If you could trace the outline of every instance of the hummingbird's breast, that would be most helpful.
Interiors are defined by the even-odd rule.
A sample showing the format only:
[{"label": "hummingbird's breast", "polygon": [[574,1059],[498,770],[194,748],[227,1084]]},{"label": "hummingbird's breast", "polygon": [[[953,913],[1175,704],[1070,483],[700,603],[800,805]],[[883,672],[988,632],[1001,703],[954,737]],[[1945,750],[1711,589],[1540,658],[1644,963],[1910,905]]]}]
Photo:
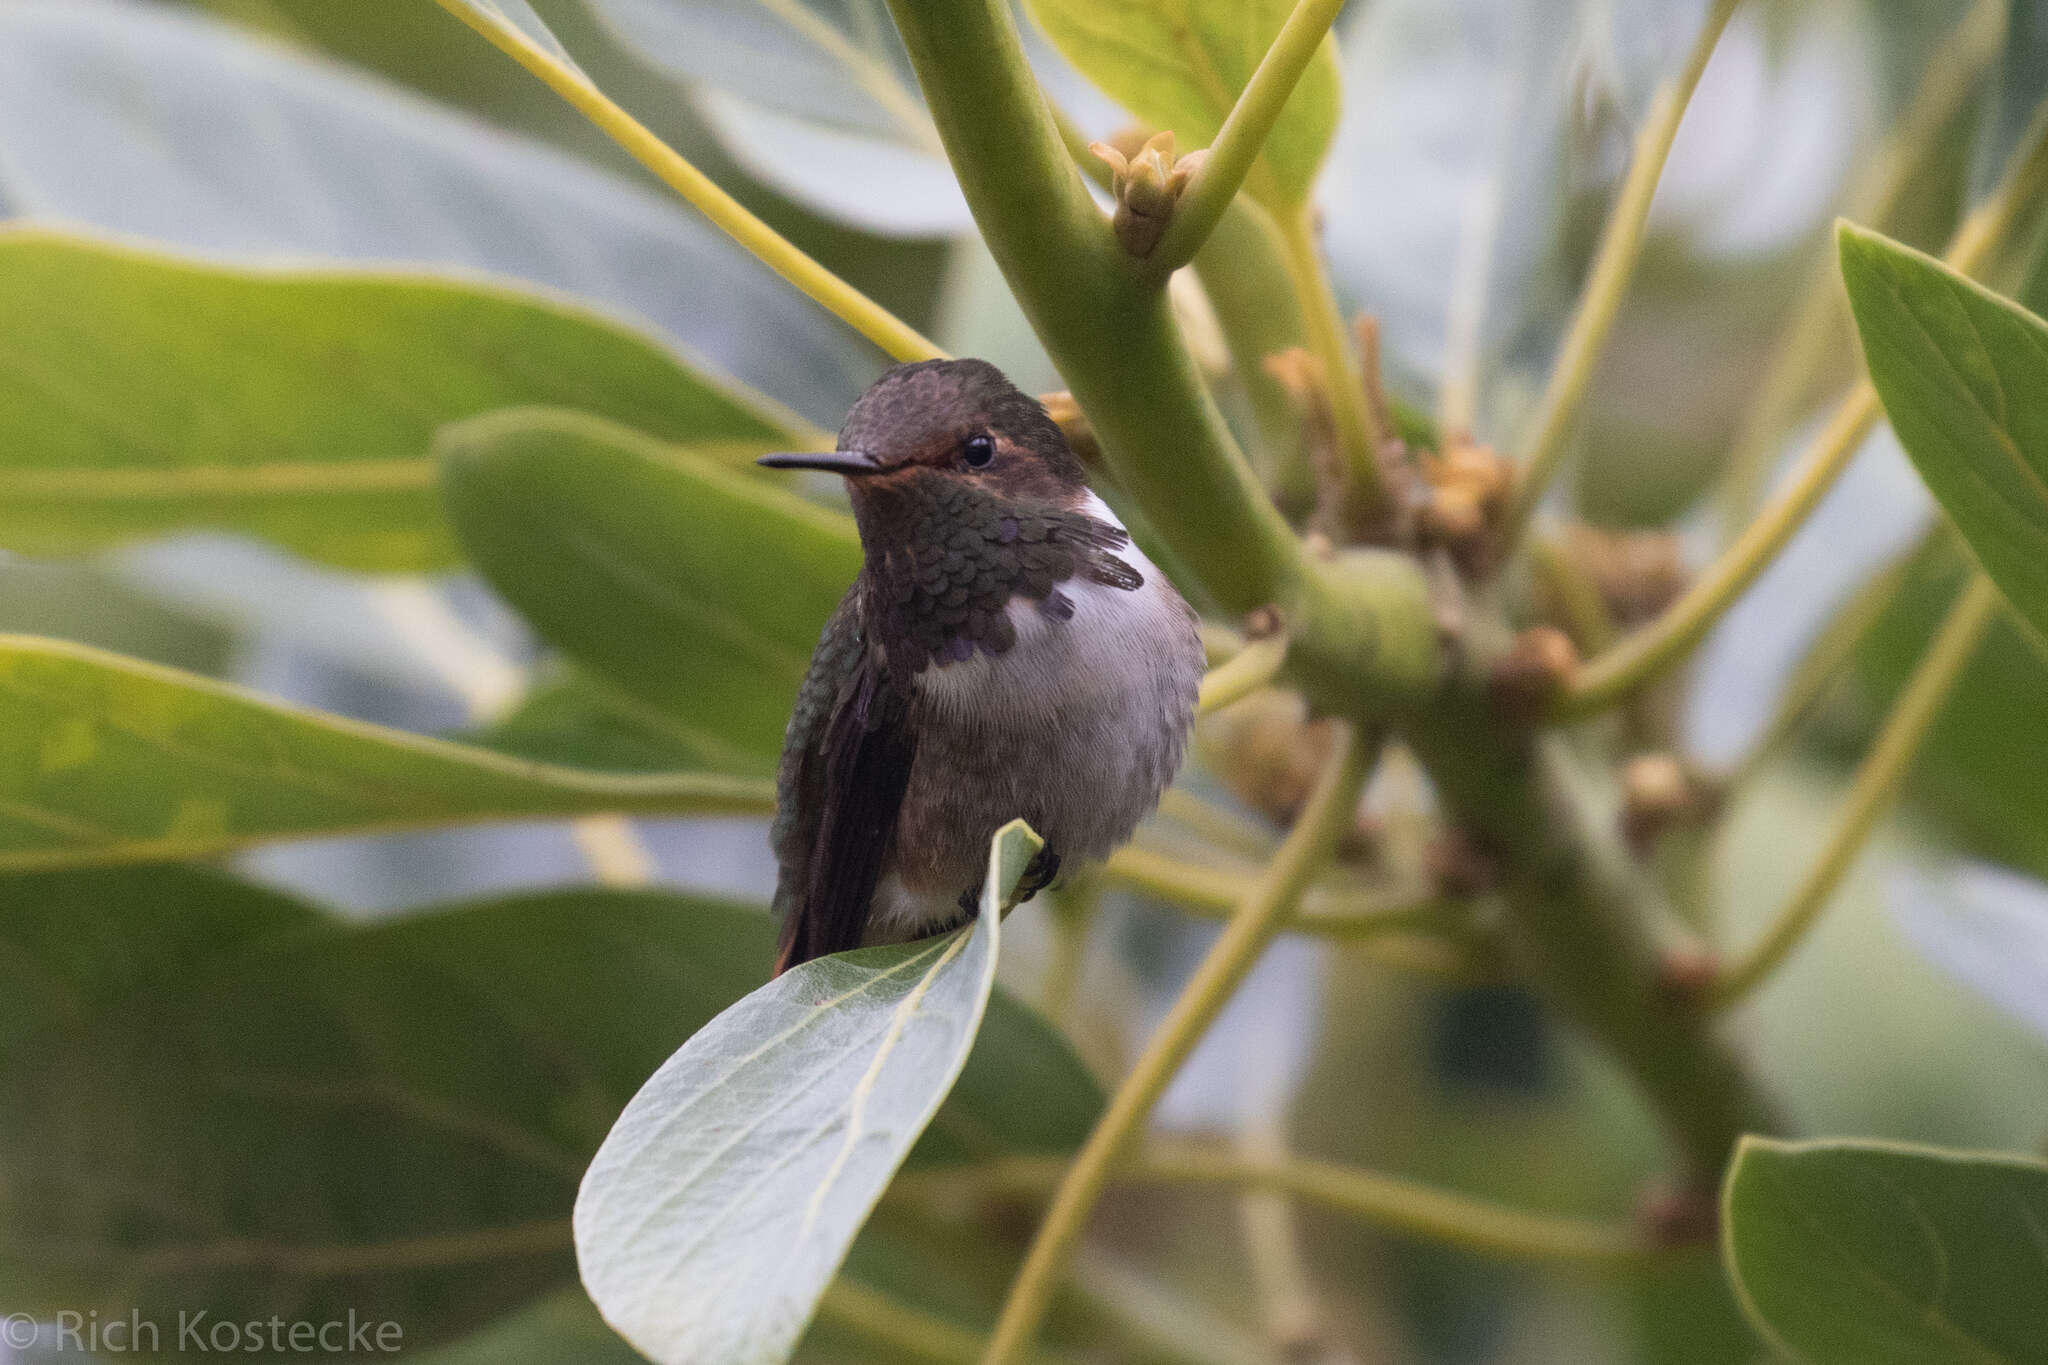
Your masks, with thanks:
[{"label": "hummingbird's breast", "polygon": [[[1018,593],[1001,608],[1015,642],[1000,652],[942,653],[913,677],[912,715],[919,741],[896,833],[896,848],[876,897],[873,924],[883,937],[910,936],[959,915],[959,895],[980,885],[992,832],[1014,817],[1026,819],[1068,867],[1108,856],[1150,812],[1182,761],[1204,662],[1194,614],[1160,571],[1132,544],[1117,552],[1132,574],[1070,579],[1042,600]],[[1113,513],[1090,493],[1086,514],[1121,531]]]}]

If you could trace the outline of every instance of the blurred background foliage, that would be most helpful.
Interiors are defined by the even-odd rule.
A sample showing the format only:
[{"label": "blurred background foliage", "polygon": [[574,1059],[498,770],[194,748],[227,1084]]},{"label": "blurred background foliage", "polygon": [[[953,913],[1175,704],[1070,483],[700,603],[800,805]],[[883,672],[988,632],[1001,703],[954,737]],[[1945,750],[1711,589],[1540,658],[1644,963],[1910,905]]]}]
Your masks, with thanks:
[{"label": "blurred background foliage", "polygon": [[[588,1310],[559,1226],[582,1162],[637,1083],[697,1025],[761,978],[772,868],[756,818],[638,821],[656,892],[553,891],[618,872],[589,834],[558,820],[270,846],[199,867],[10,872],[0,880],[0,1309],[134,1302],[371,1309],[401,1319],[441,1363],[632,1360]],[[423,0],[0,0],[0,215],[136,238],[222,262],[405,263],[540,285],[654,338],[774,400],[723,432],[750,450],[832,425],[883,360],[700,222],[544,89]],[[586,569],[546,511],[692,576],[727,564],[779,653],[800,663],[853,558],[827,522],[802,552],[758,542],[747,475],[710,459],[621,501],[567,473],[527,515],[461,537],[498,592],[438,548],[392,564],[208,513],[75,528],[0,504],[0,629],[86,643],[363,720],[586,769],[766,771],[796,674],[700,638],[633,593],[549,599]],[[1723,541],[1856,363],[1827,233],[1838,212],[1937,247],[2048,84],[2048,8],[2019,0],[2004,34],[1953,0],[1753,0],[1724,37],[1671,154],[1643,263],[1590,398],[1576,466],[1560,508],[1601,529],[1668,528],[1693,564]],[[1358,0],[1338,25],[1345,110],[1318,197],[1343,299],[1379,319],[1396,394],[1454,426],[1511,431],[1540,387],[1651,90],[1689,37],[1701,7],[1662,0]],[[1929,899],[2019,898],[2040,942],[2048,900],[1958,859],[2048,878],[2048,671],[2015,630],[2000,625],[1946,712],[1898,810],[1803,952],[1761,993],[1740,1026],[1767,1079],[1806,1130],[2035,1150],[2048,1094],[2043,1018],[1941,940]],[[1282,1133],[1295,1147],[1535,1208],[1620,1218],[1659,1166],[1654,1132],[1617,1073],[1509,985],[1443,980],[1336,942],[1286,939],[1169,1094],[1160,1122],[1191,1134]],[[1198,1191],[1115,1191],[1049,1340],[1087,1360],[1278,1361],[1291,1288],[1309,1293],[1305,1360],[1746,1363],[1761,1354],[1706,1253],[1631,1275],[1495,1263],[1297,1210],[1277,1285],[1256,1202]],[[813,12],[864,56],[835,66],[751,0],[535,0],[534,6],[598,83],[801,247],[954,352],[991,357],[1029,390],[1060,387],[970,226],[878,6],[820,1]],[[1882,430],[1814,521],[1657,705],[1689,754],[1711,769],[1737,760],[1837,613],[1866,601],[1874,619],[1792,743],[1772,752],[1700,857],[1698,904],[1740,941],[1777,905],[1964,570]],[[1015,915],[1003,980],[1046,1009],[1098,1075],[1115,1073],[1196,956],[1207,931],[1127,889],[1099,888],[1080,952],[1058,930],[1082,896]],[[149,1264],[125,1253],[191,1217],[230,1235],[254,1205],[301,1209],[303,1232],[377,1241],[444,1224],[528,1228],[534,1243],[458,1269],[323,1279],[318,1266]],[[888,1206],[856,1248],[853,1276],[949,1323],[986,1329],[1030,1219],[994,1201],[965,1211]],[[1170,804],[1142,846],[1236,868],[1273,844],[1296,717],[1264,698],[1208,727],[1184,788],[1223,811],[1229,839]],[[345,1053],[380,1083],[502,1121],[495,1135],[295,1089],[290,1076]],[[848,1313],[828,1313],[804,1348],[812,1361],[898,1360]],[[1034,55],[1084,132],[1106,135],[1124,118],[1046,50]],[[1390,829],[1417,818],[1419,777],[1396,762],[1372,796]],[[0,481],[59,459],[26,428],[0,448]],[[1254,431],[1262,398],[1229,376],[1210,355],[1230,416]],[[658,414],[604,409],[579,378],[574,404],[662,436]],[[56,295],[31,289],[0,312],[7,333]],[[554,315],[508,327],[504,347],[541,345]],[[371,501],[340,528],[389,530],[393,505]],[[48,1248],[98,1239],[124,1252],[66,1262]],[[449,410],[569,400],[523,389]],[[225,1099],[209,1089],[222,1074],[271,1078]],[[682,505],[719,509],[689,526],[662,521]],[[2019,288],[2026,250],[1991,272]],[[445,536],[427,490],[413,513]]]}]

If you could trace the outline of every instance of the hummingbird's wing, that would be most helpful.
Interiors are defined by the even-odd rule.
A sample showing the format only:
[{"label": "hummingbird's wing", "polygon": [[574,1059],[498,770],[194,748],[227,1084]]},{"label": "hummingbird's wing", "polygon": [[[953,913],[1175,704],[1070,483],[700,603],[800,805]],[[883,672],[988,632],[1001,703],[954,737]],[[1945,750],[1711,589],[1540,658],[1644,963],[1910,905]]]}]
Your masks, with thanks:
[{"label": "hummingbird's wing", "polygon": [[798,697],[785,740],[778,781],[778,812],[772,838],[780,869],[774,907],[782,919],[777,973],[812,958],[860,946],[865,933],[870,905],[895,828],[910,773],[914,747],[905,698],[892,686],[882,656],[862,625],[856,589],[850,591],[827,624]]}]

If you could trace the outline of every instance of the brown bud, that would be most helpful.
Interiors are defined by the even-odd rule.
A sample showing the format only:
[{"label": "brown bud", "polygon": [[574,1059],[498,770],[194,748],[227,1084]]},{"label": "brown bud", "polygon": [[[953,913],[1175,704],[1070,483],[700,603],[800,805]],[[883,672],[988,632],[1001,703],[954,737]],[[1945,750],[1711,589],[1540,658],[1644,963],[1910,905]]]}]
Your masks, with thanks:
[{"label": "brown bud", "polygon": [[1439,893],[1446,896],[1467,897],[1484,893],[1498,887],[1501,874],[1498,860],[1464,831],[1452,827],[1437,835],[1424,850],[1425,872]]},{"label": "brown bud", "polygon": [[1624,764],[1621,776],[1623,803],[1620,819],[1623,837],[1638,854],[1647,851],[1665,830],[1696,815],[1700,804],[1699,794],[1683,762],[1665,751],[1635,755]]},{"label": "brown bud", "polygon": [[1611,532],[1579,524],[1571,528],[1565,548],[1596,589],[1616,624],[1624,629],[1647,622],[1657,616],[1684,591],[1689,581],[1678,538],[1670,532]]},{"label": "brown bud", "polygon": [[1268,639],[1281,633],[1285,628],[1285,618],[1278,607],[1268,604],[1256,608],[1245,617],[1244,624],[1244,634],[1248,640],[1259,640]]},{"label": "brown bud", "polygon": [[1196,732],[1206,767],[1218,773],[1227,788],[1246,805],[1284,826],[1292,821],[1307,798],[1336,741],[1334,722],[1309,719],[1305,703],[1297,693],[1270,689],[1256,693],[1206,718]]},{"label": "brown bud", "polygon": [[1687,945],[1668,949],[1660,957],[1657,968],[1657,986],[1668,995],[1687,1002],[1700,1002],[1714,986],[1720,974],[1720,958],[1711,948],[1699,945]]},{"label": "brown bud", "polygon": [[1637,1203],[1637,1221],[1652,1246],[1661,1249],[1680,1249],[1712,1242],[1718,1236],[1719,1222],[1718,1200],[1712,1190],[1665,1187],[1647,1190]]},{"label": "brown bud", "polygon": [[1560,692],[1570,684],[1578,664],[1578,652],[1568,636],[1553,627],[1540,626],[1521,631],[1508,653],[1494,664],[1489,680],[1489,691],[1498,709],[1509,718],[1526,723],[1540,719]]},{"label": "brown bud", "polygon": [[1417,528],[1425,546],[1445,548],[1464,572],[1475,576],[1489,571],[1498,560],[1513,474],[1508,465],[1491,447],[1458,440],[1440,453],[1421,456],[1422,492]]},{"label": "brown bud", "polygon": [[1116,208],[1112,220],[1113,231],[1125,248],[1138,257],[1148,256],[1165,232],[1178,199],[1207,155],[1202,150],[1177,158],[1174,152],[1174,134],[1169,130],[1152,135],[1133,153],[1102,142],[1091,144],[1090,150],[1110,167]]},{"label": "brown bud", "polygon": [[1422,536],[1429,543],[1454,549],[1472,544],[1486,530],[1486,509],[1471,490],[1455,487],[1430,489],[1420,511],[1417,526]]}]

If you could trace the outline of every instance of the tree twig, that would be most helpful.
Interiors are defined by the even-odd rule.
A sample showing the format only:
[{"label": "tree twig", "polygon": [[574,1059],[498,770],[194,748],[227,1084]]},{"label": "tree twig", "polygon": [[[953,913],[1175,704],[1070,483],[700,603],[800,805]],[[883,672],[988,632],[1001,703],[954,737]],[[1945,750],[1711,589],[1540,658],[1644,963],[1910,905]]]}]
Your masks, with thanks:
[{"label": "tree twig", "polygon": [[1132,1068],[1061,1181],[1006,1300],[983,1365],[1003,1365],[1019,1359],[1033,1338],[1112,1169],[1136,1139],[1161,1094],[1289,915],[1349,823],[1378,747],[1348,725],[1304,810],[1270,866],[1209,951]]},{"label": "tree twig", "polygon": [[1827,842],[1794,893],[1756,943],[1714,978],[1705,998],[1712,1008],[1725,1008],[1744,999],[1782,964],[1815,923],[1902,782],[1929,731],[2003,601],[1989,579],[1978,572],[1961,594],[1899,697],[1871,749],[1856,773]]},{"label": "tree twig", "polygon": [[911,327],[810,257],[746,208],[576,71],[509,23],[495,22],[477,9],[454,0],[434,1],[526,69],[746,250],[896,360],[911,361],[940,357],[945,353]]},{"label": "tree twig", "polygon": [[1507,542],[1511,547],[1535,510],[1560,459],[1638,261],[1657,184],[1694,90],[1739,0],[1716,0],[1678,73],[1659,90],[1635,140],[1633,160],[1605,225],[1590,274],[1517,463],[1517,478],[1506,525]]}]

